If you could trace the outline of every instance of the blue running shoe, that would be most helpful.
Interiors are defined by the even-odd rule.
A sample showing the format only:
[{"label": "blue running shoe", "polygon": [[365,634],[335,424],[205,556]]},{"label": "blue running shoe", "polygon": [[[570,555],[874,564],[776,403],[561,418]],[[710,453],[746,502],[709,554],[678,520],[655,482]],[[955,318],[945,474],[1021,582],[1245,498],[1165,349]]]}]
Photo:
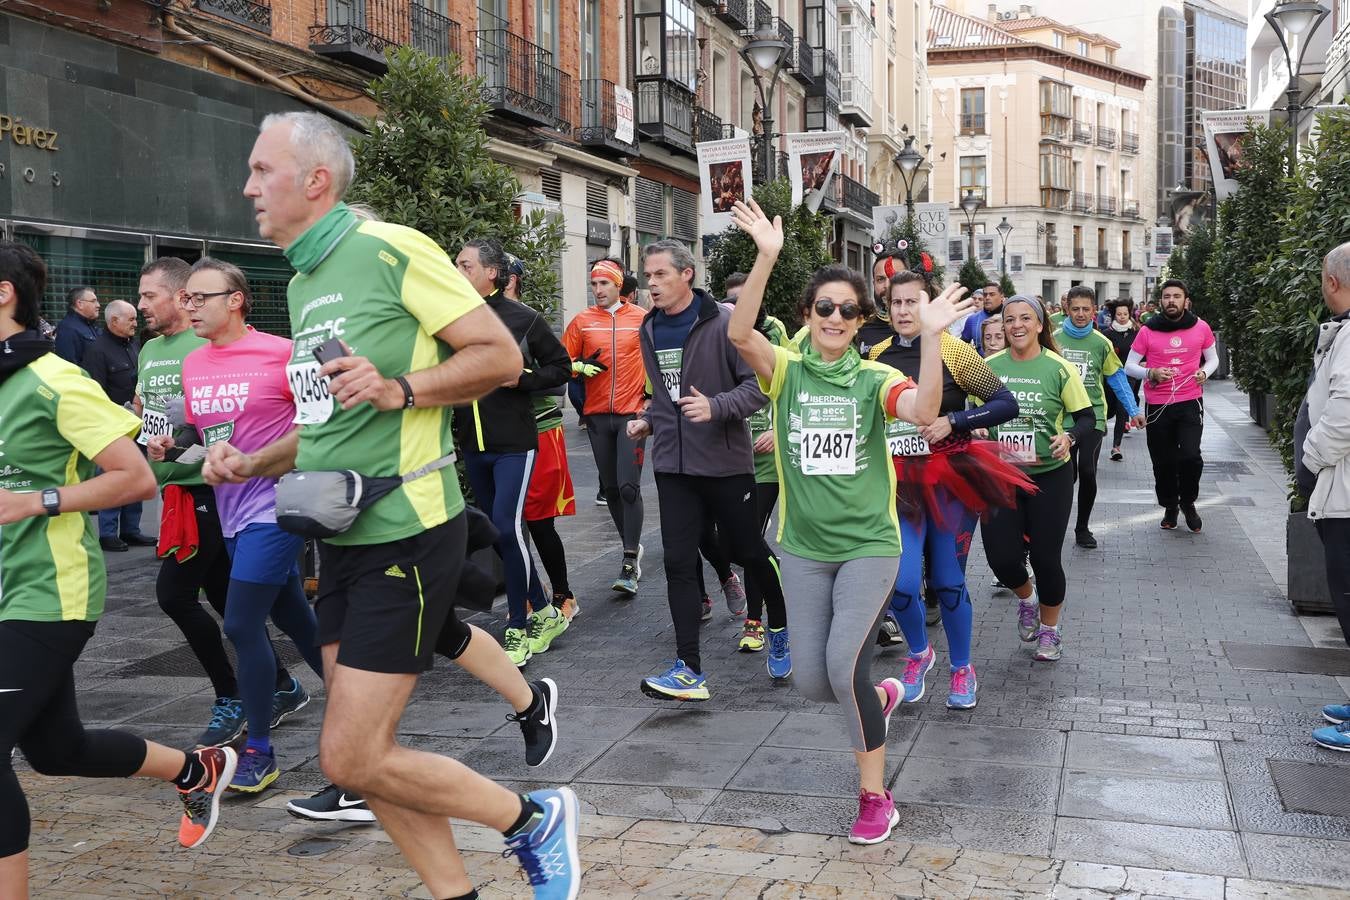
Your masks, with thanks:
[{"label": "blue running shoe", "polygon": [[279,776],[279,770],[276,763],[274,751],[270,750],[265,753],[256,749],[246,747],[240,755],[233,779],[229,784],[228,790],[246,793],[259,793],[271,785]]},{"label": "blue running shoe", "polygon": [[1343,722],[1350,721],[1350,704],[1328,704],[1322,708],[1322,715],[1325,720],[1333,724],[1340,724]]},{"label": "blue running shoe", "polygon": [[788,628],[776,629],[770,629],[768,633],[769,651],[766,663],[766,668],[773,679],[777,680],[786,679],[792,673],[792,666],[790,654]]},{"label": "blue running shoe", "polygon": [[710,696],[705,675],[693,672],[683,661],[676,659],[670,669],[660,675],[644,678],[640,686],[642,692],[657,699],[686,701],[707,701]]},{"label": "blue running shoe", "polygon": [[973,709],[977,703],[977,679],[973,665],[968,665],[951,670],[949,697],[946,704],[948,709]]},{"label": "blue running shoe", "polygon": [[245,720],[241,700],[228,697],[218,697],[212,707],[212,715],[207,727],[197,740],[196,744],[197,748],[212,747],[221,747],[237,741],[245,730]]},{"label": "blue running shoe", "polygon": [[271,728],[275,728],[287,717],[305,707],[310,701],[310,696],[298,680],[292,676],[290,689],[284,690],[277,690],[274,695],[271,718]]},{"label": "blue running shoe", "polygon": [[904,690],[904,703],[915,703],[922,699],[926,691],[926,675],[934,666],[936,658],[934,648],[930,645],[920,653],[910,652],[907,656],[905,670],[900,680]]},{"label": "blue running shoe", "polygon": [[1343,751],[1350,751],[1350,722],[1343,723],[1315,729],[1312,733],[1312,738],[1318,745],[1328,749]]},{"label": "blue running shoe", "polygon": [[574,900],[578,897],[581,877],[578,853],[579,802],[571,789],[563,787],[555,790],[542,790],[529,793],[527,797],[544,811],[534,827],[506,840],[508,849],[502,855],[515,855],[533,888],[535,900]]}]

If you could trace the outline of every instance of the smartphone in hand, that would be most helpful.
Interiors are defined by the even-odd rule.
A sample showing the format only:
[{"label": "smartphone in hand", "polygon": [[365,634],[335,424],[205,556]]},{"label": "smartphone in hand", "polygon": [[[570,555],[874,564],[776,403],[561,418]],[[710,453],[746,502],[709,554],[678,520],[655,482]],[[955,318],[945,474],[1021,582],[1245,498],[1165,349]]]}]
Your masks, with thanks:
[{"label": "smartphone in hand", "polygon": [[312,353],[317,362],[322,366],[335,359],[351,355],[338,338],[332,338],[313,349]]}]

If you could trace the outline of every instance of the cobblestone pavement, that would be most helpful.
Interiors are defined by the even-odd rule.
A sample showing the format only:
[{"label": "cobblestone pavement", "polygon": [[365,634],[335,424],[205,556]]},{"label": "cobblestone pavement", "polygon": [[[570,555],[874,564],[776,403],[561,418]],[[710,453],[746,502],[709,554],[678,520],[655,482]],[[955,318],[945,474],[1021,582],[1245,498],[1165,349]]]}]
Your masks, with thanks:
[{"label": "cobblestone pavement", "polygon": [[[1209,388],[1202,534],[1159,531],[1143,435],[1126,439],[1124,463],[1104,461],[1094,524],[1100,550],[1064,549],[1069,577],[1063,661],[1037,665],[1017,640],[1013,597],[995,591],[977,539],[968,570],[977,612],[973,659],[979,674],[979,707],[962,713],[945,710],[945,680],[933,677],[925,701],[901,708],[891,726],[887,768],[902,820],[890,843],[858,849],[841,840],[856,809],[853,767],[836,712],[769,680],[761,656],[733,653],[738,630],[714,588],[715,616],[704,627],[704,657],[713,696],[706,704],[661,705],[637,692],[639,678],[667,665],[674,641],[665,601],[654,491],[648,474],[645,572],[639,597],[623,603],[607,592],[620,556],[607,511],[594,505],[595,476],[584,434],[567,427],[580,513],[559,523],[583,613],[549,653],[528,664],[528,677],[552,676],[562,688],[560,748],[543,770],[525,769],[518,732],[492,693],[446,664],[424,678],[401,726],[409,744],[450,754],[516,788],[569,782],[584,802],[584,896],[841,897],[1334,897],[1350,876],[1350,819],[1283,801],[1271,772],[1282,760],[1324,780],[1325,794],[1344,800],[1350,765],[1307,740],[1321,704],[1347,696],[1336,677],[1239,668],[1228,657],[1244,644],[1308,647],[1328,633],[1327,622],[1297,618],[1283,597],[1285,494],[1279,463],[1246,415],[1246,398],[1225,382]],[[323,697],[312,675],[297,670],[316,700],[274,735],[284,775],[262,799],[228,799],[219,831],[201,851],[183,852],[174,845],[175,803],[159,784],[44,779],[21,770],[34,818],[34,891],[37,896],[425,896],[392,846],[375,827],[330,827],[290,819],[284,801],[322,786],[315,754]],[[112,557],[109,611],[78,667],[82,711],[89,722],[118,724],[168,743],[188,743],[205,723],[210,686],[153,600],[154,565],[145,551]],[[529,895],[513,860],[500,858],[500,836],[467,825],[456,831],[485,896]],[[898,674],[903,648],[877,652],[873,675]],[[483,614],[474,621],[499,634],[501,617]]]}]

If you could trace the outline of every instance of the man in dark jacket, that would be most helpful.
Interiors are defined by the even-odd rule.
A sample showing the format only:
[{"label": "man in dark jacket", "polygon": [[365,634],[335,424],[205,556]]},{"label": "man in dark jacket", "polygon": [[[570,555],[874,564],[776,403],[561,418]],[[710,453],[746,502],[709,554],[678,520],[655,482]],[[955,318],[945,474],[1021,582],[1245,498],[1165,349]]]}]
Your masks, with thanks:
[{"label": "man in dark jacket", "polygon": [[[82,366],[92,379],[99,384],[114,403],[131,408],[137,380],[139,346],[135,339],[137,327],[137,312],[134,306],[124,300],[113,300],[107,306],[105,312],[106,329],[97,333],[97,337],[83,352]],[[142,503],[138,501],[121,507],[99,510],[98,515],[101,548],[106,551],[122,552],[133,546],[154,546],[156,539],[142,535],[140,531]]]},{"label": "man in dark jacket", "polygon": [[[641,344],[644,364],[654,397],[643,417],[628,423],[628,435],[637,440],[651,433],[648,449],[658,492],[669,605],[676,634],[677,658],[669,670],[643,680],[640,688],[649,696],[670,700],[707,700],[709,693],[698,647],[703,598],[698,586],[700,537],[705,519],[712,518],[720,533],[730,538],[732,557],[754,575],[770,602],[783,591],[777,569],[756,521],[753,452],[746,418],[767,403],[754,374],[726,336],[730,314],[707,293],[692,287],[695,263],[692,254],[678,241],[662,240],[644,248],[644,268],[654,306],[642,325]],[[783,678],[791,671],[785,627],[769,659],[771,673]]]},{"label": "man in dark jacket", "polygon": [[100,333],[98,322],[100,307],[99,301],[93,289],[86,286],[77,286],[67,293],[68,312],[55,329],[55,351],[58,356],[82,367],[85,353]]}]

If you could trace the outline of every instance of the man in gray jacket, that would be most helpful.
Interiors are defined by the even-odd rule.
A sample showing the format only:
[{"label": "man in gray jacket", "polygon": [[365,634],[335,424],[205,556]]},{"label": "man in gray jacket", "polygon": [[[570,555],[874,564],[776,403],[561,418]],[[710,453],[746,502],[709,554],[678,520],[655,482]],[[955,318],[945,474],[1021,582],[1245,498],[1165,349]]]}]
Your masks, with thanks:
[{"label": "man in gray jacket", "polygon": [[[1301,486],[1310,489],[1308,515],[1315,523],[1324,545],[1329,589],[1343,633],[1350,645],[1350,328],[1345,327],[1350,314],[1350,242],[1334,248],[1324,259],[1321,291],[1333,318],[1320,326],[1314,358],[1314,373],[1304,403],[1308,431],[1299,444],[1300,430],[1296,425],[1296,449],[1301,449],[1301,458],[1295,462]],[[1314,730],[1313,738],[1321,747],[1350,752],[1350,704],[1340,703],[1323,707],[1323,717],[1333,725]]]},{"label": "man in gray jacket", "polygon": [[[781,603],[781,581],[774,561],[756,521],[753,452],[746,418],[768,403],[753,373],[726,336],[730,315],[706,292],[693,288],[696,261],[681,243],[665,239],[644,248],[644,269],[654,307],[642,324],[640,339],[645,370],[652,386],[652,400],[643,416],[627,424],[628,436],[636,440],[651,434],[648,450],[658,493],[668,600],[675,631],[677,658],[668,670],[643,680],[640,690],[653,697],[670,700],[708,700],[709,692],[699,651],[699,635],[702,607],[698,578],[701,563],[698,547],[705,517],[714,520],[720,533],[730,539],[732,559],[747,568],[764,588],[767,604]],[[791,671],[786,626],[774,629],[771,621],[769,670],[774,677],[785,678]]]}]

